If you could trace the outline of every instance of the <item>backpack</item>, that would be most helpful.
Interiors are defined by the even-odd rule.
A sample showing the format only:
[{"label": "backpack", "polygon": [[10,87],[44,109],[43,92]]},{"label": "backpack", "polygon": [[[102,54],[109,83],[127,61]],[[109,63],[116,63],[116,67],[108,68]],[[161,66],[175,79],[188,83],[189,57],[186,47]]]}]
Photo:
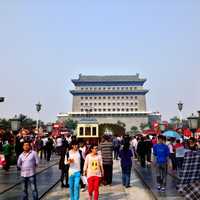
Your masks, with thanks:
[{"label": "backpack", "polygon": [[[80,150],[79,149],[80,159],[80,163],[81,175],[83,172],[84,160],[82,155],[82,151]],[[67,157],[67,161],[69,157],[69,151],[67,151],[66,155]],[[69,167],[69,163],[67,166]]]}]

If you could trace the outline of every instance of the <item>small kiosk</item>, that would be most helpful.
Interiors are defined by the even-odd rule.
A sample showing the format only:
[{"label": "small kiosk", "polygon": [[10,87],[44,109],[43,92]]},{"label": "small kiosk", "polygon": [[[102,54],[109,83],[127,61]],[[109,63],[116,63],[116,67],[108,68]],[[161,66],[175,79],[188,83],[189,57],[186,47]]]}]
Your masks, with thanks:
[{"label": "small kiosk", "polygon": [[82,139],[83,141],[98,142],[99,140],[99,126],[97,120],[94,118],[84,118],[80,120],[77,125],[76,133],[77,133],[76,135],[78,139]]}]

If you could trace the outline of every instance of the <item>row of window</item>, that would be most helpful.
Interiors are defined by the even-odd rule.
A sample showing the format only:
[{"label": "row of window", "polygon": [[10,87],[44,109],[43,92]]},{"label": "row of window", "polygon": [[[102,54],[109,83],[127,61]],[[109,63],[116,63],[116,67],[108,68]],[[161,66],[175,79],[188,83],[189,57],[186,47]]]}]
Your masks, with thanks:
[{"label": "row of window", "polygon": [[125,102],[127,103],[123,102],[119,102],[107,103],[104,102],[104,103],[99,102],[99,103],[94,102],[96,103],[89,103],[85,102],[87,103],[80,103],[81,106],[98,106],[96,105],[102,106],[100,105],[107,106],[105,105],[109,106],[113,105],[112,106],[118,105],[121,106],[119,105],[125,106],[123,105],[129,106],[133,106],[133,105],[137,106],[138,104],[138,102],[132,103],[134,102]]},{"label": "row of window", "polygon": [[92,97],[94,96],[87,97],[89,96],[84,96],[86,97],[81,97],[82,101],[84,99],[88,100],[89,99],[93,100],[91,99],[138,99],[138,97],[136,96],[111,96],[113,97],[109,96],[97,96],[99,97],[96,96]]},{"label": "row of window", "polygon": [[109,111],[117,112],[115,111],[120,112],[120,111],[124,112],[124,111],[129,112],[132,111],[130,112],[137,111],[138,111],[138,108],[132,109],[134,108],[129,109],[129,108],[124,109],[124,108],[119,109],[121,108],[114,109],[116,108],[110,109],[104,109],[106,108],[102,109],[100,108],[98,109],[88,109],[90,110],[86,109],[81,109],[81,112],[89,112],[87,111],[92,112],[111,112]]},{"label": "row of window", "polygon": [[91,90],[89,91],[94,90],[94,91],[97,90],[136,90],[139,88],[137,87],[98,87],[100,88],[96,87],[88,87],[90,88],[86,87],[82,87],[79,89],[84,90],[88,90],[86,91]]}]

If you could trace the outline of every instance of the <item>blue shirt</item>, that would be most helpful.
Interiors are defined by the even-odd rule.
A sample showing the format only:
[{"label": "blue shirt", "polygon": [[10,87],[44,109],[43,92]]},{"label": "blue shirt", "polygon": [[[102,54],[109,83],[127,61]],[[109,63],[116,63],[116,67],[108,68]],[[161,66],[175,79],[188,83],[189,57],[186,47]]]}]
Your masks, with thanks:
[{"label": "blue shirt", "polygon": [[132,161],[131,157],[133,156],[132,151],[129,149],[126,151],[122,149],[121,151],[120,149],[119,156],[121,159],[121,166],[123,167],[127,167],[132,166]]},{"label": "blue shirt", "polygon": [[154,153],[155,157],[156,155],[157,162],[158,164],[162,164],[167,163],[167,159],[169,155],[169,149],[167,145],[165,144],[161,144],[163,143],[154,145],[153,149]]}]

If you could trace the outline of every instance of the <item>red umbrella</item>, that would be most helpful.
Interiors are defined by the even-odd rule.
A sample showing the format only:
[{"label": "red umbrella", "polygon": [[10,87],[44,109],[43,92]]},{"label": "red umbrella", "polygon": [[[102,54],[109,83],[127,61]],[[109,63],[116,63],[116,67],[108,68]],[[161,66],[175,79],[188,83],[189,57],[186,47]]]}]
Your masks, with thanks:
[{"label": "red umbrella", "polygon": [[192,132],[187,128],[185,128],[184,130],[183,128],[183,133],[185,137],[191,137],[192,136]]}]

